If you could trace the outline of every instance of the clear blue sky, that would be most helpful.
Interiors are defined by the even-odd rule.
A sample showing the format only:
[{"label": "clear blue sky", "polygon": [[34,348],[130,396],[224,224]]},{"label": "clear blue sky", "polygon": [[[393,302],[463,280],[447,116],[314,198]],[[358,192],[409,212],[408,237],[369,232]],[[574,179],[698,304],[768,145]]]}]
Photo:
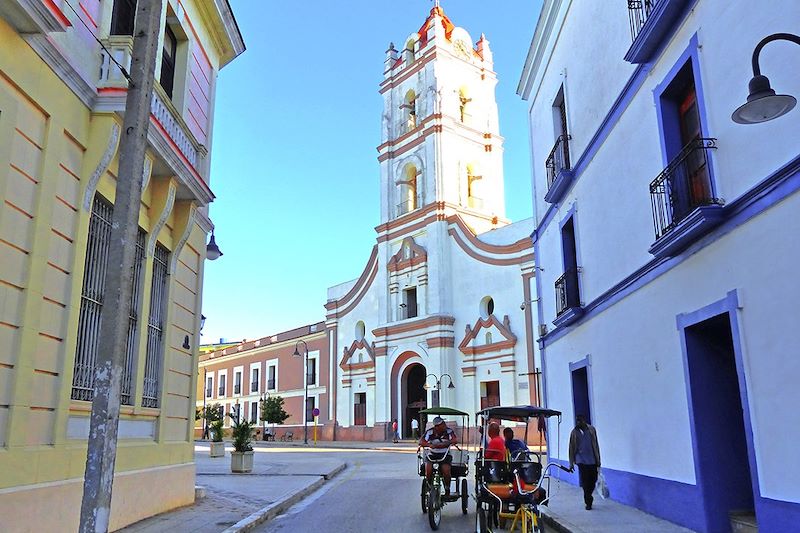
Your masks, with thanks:
[{"label": "clear blue sky", "polygon": [[[359,277],[374,244],[379,214],[379,171],[376,148],[379,143],[382,97],[376,92],[382,76],[385,51],[390,41],[400,44],[423,23],[433,3],[429,0],[347,0],[339,3],[326,0],[290,1],[230,0],[247,46],[246,52],[220,72],[216,96],[211,185],[217,197],[210,210],[223,258],[206,264],[203,311],[207,318],[201,342],[261,337],[324,319],[327,287]],[[497,88],[501,133],[505,138],[505,187],[508,218],[516,221],[532,216],[526,105],[515,92],[542,0],[442,0],[441,4],[455,25],[464,27],[476,41],[483,31],[490,40],[499,81]]]}]

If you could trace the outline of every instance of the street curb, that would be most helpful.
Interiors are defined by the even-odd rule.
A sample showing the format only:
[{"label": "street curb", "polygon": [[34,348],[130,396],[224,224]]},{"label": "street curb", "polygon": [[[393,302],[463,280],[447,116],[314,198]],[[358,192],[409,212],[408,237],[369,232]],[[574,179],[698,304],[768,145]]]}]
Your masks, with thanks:
[{"label": "street curb", "polygon": [[223,531],[222,533],[237,533],[246,532],[282,513],[321,487],[326,481],[331,479],[346,468],[346,464],[342,463],[327,473],[320,475],[319,479],[315,481],[310,485],[295,492],[283,500],[274,503],[255,512]]},{"label": "street curb", "polygon": [[547,514],[543,512],[540,515],[542,522],[551,528],[560,533],[577,533],[578,530],[572,529],[563,523],[559,522],[553,515]]}]

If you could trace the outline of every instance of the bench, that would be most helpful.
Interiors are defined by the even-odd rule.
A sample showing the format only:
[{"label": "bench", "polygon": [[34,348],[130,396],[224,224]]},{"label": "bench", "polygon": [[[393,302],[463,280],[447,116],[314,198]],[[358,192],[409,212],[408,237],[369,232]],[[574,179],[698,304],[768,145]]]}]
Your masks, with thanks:
[{"label": "bench", "polygon": [[264,433],[264,440],[267,441],[275,441],[275,433],[270,429],[266,429]]},{"label": "bench", "polygon": [[280,441],[286,442],[287,441],[293,441],[293,431],[287,431],[280,437]]}]

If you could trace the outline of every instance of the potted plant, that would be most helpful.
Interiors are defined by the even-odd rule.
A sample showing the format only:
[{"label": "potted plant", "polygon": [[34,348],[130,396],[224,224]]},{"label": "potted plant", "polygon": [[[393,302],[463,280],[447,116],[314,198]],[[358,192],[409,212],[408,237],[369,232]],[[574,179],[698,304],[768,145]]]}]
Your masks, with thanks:
[{"label": "potted plant", "polygon": [[223,420],[215,420],[210,424],[212,441],[210,444],[210,457],[224,457],[225,453],[223,438]]},{"label": "potted plant", "polygon": [[231,454],[231,471],[235,473],[247,473],[252,471],[253,467],[253,455],[252,440],[253,424],[249,421],[245,419],[241,420],[230,413],[232,421],[231,432],[234,450]]}]

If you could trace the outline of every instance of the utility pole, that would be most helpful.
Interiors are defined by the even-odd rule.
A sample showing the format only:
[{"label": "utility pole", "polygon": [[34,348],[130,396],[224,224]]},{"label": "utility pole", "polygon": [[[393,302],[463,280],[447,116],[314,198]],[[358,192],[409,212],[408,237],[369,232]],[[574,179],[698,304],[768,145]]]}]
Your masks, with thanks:
[{"label": "utility pole", "polygon": [[110,515],[120,407],[121,380],[127,343],[129,311],[142,184],[142,177],[154,80],[155,63],[161,26],[162,0],[138,0],[136,14],[129,82],[120,144],[119,167],[110,239],[110,244],[101,315],[100,339],[95,370],[94,388],[80,521],[80,533],[104,533],[108,531]]}]

